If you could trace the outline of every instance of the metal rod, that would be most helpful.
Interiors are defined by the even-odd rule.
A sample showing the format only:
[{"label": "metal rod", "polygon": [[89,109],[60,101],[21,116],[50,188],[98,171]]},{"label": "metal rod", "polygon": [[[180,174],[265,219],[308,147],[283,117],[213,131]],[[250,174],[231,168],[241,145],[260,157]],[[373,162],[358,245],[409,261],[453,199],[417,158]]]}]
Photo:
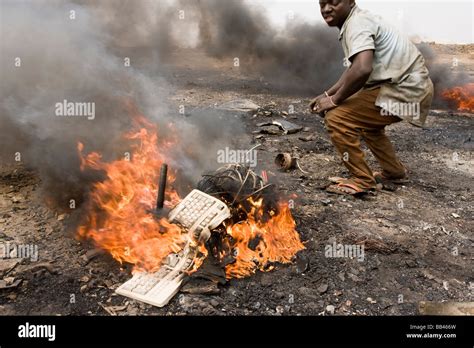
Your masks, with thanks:
[{"label": "metal rod", "polygon": [[166,187],[167,179],[167,174],[168,168],[167,164],[163,164],[161,167],[159,182],[158,191],[157,206],[157,210],[159,210],[163,209],[164,205]]}]

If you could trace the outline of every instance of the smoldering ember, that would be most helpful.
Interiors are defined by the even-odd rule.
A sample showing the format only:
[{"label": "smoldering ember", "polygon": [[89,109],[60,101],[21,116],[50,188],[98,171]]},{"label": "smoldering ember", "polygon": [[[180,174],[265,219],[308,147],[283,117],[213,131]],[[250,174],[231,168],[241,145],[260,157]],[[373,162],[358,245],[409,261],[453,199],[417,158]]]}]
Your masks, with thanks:
[{"label": "smoldering ember", "polygon": [[[293,1],[284,2],[269,11],[250,2],[237,0],[165,1],[123,0],[18,2],[3,0],[0,5],[2,12],[1,64],[0,209],[0,314],[5,315],[83,315],[116,316],[152,315],[273,316],[472,315],[473,174],[474,43],[417,42],[413,37],[429,37],[418,23],[393,30],[386,13],[377,21],[369,5],[353,5],[353,0],[310,4],[318,19],[297,13],[282,26],[271,16],[280,9],[299,11]],[[352,42],[350,33],[359,33],[363,40]],[[398,4],[411,14],[410,3]],[[23,248],[12,255],[12,245]]]}]

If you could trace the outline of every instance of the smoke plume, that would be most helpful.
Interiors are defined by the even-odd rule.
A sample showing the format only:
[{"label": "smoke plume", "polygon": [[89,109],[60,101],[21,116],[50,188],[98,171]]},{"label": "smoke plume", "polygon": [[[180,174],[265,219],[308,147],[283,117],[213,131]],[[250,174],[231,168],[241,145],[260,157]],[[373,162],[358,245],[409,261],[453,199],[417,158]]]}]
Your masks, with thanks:
[{"label": "smoke plume", "polygon": [[299,93],[310,94],[319,93],[333,84],[344,70],[342,49],[338,40],[337,30],[329,28],[322,24],[310,24],[297,17],[289,17],[285,28],[279,29],[272,26],[262,10],[248,2],[237,0],[220,1],[216,0],[201,0],[196,3],[196,7],[200,15],[200,32],[201,46],[211,55],[217,57],[229,57],[238,58],[241,69],[249,71],[256,71],[262,74],[271,84],[282,92],[293,94]]},{"label": "smoke plume", "polygon": [[[25,1],[2,1],[1,22],[2,39],[0,43],[2,80],[0,91],[2,101],[0,105],[1,124],[0,155],[3,163],[18,160],[39,172],[45,192],[60,206],[65,207],[71,196],[81,202],[91,182],[101,179],[100,173],[81,173],[77,147],[78,142],[85,144],[85,152],[99,151],[105,160],[120,158],[131,148],[121,135],[130,129],[132,116],[126,102],[131,100],[141,112],[164,130],[172,122],[181,141],[174,151],[175,169],[182,171],[189,180],[197,180],[197,172],[207,165],[210,151],[227,143],[230,134],[238,134],[239,126],[218,118],[211,120],[207,114],[196,114],[191,122],[180,115],[177,107],[167,102],[173,90],[163,77],[167,73],[160,69],[161,61],[170,48],[170,9],[165,2],[147,1]],[[69,102],[94,104],[95,114],[71,117],[58,115],[57,105]],[[161,136],[167,138],[168,134],[163,131]],[[140,64],[133,64],[141,58]]]},{"label": "smoke plume", "polygon": [[442,97],[442,92],[448,89],[450,89],[456,86],[460,86],[468,83],[472,80],[467,73],[456,70],[452,64],[441,63],[439,57],[433,49],[426,43],[416,45],[424,57],[434,85],[435,94],[432,107],[435,108],[445,108],[450,106],[448,102]]}]

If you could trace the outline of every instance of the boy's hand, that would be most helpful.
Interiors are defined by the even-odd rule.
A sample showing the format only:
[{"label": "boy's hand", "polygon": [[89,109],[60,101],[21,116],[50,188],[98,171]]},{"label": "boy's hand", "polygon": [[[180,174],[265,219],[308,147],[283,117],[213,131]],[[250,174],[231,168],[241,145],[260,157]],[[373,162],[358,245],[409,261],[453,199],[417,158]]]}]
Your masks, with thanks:
[{"label": "boy's hand", "polygon": [[313,105],[313,101],[310,105],[311,107],[311,112],[315,114],[319,114],[319,116],[324,117],[325,117],[326,112],[336,107],[337,106],[332,103],[330,98],[325,96],[325,94],[314,99],[315,103]]},{"label": "boy's hand", "polygon": [[319,104],[317,104],[314,111],[320,114],[324,114],[323,115],[328,111],[336,107],[331,100],[331,98],[327,97],[325,97],[319,101]]},{"label": "boy's hand", "polygon": [[325,94],[321,94],[312,100],[309,105],[310,108],[312,113],[315,113],[315,109],[314,111],[315,106],[319,104],[322,99],[325,98]]}]

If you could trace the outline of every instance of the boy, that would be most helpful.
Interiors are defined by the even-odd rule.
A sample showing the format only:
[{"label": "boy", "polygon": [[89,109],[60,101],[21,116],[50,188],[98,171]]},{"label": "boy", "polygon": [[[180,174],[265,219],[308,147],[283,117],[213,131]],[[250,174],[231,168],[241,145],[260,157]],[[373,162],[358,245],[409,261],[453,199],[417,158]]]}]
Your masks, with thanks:
[{"label": "boy", "polygon": [[[407,175],[406,169],[396,156],[394,148],[385,134],[385,127],[403,119],[417,126],[423,126],[429,111],[433,96],[433,86],[423,57],[414,44],[377,16],[357,7],[354,0],[319,0],[322,17],[329,26],[337,26],[340,30],[339,40],[342,44],[347,68],[337,83],[310,103],[311,111],[325,117],[325,123],[333,143],[351,174],[351,179],[332,178],[336,184],[328,187],[328,191],[340,194],[359,195],[376,189],[378,183],[403,182]],[[364,140],[382,167],[382,173],[373,173],[367,164],[360,146],[360,137]]]}]

